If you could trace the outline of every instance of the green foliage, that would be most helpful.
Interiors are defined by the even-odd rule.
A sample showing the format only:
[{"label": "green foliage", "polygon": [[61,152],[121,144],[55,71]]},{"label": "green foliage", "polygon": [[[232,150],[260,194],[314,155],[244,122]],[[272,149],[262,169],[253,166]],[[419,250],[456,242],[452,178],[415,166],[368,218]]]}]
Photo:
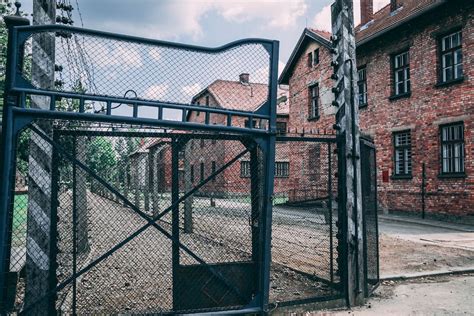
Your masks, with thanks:
[{"label": "green foliage", "polygon": [[104,179],[110,181],[114,179],[116,174],[116,168],[117,162],[116,153],[113,145],[111,141],[104,137],[94,137],[87,147],[87,164],[93,171],[99,175]]}]

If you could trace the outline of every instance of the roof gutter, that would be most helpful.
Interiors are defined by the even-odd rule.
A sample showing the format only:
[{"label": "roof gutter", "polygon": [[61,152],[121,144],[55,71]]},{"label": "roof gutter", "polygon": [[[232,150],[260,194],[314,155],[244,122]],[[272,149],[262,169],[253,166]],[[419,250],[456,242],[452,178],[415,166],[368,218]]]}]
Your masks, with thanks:
[{"label": "roof gutter", "polygon": [[356,47],[362,46],[363,45],[389,32],[403,24],[411,21],[430,11],[435,9],[447,3],[449,1],[445,0],[439,0],[441,1],[437,3],[423,9],[410,16],[405,19],[401,20],[397,23],[389,26],[374,34],[356,43]]}]

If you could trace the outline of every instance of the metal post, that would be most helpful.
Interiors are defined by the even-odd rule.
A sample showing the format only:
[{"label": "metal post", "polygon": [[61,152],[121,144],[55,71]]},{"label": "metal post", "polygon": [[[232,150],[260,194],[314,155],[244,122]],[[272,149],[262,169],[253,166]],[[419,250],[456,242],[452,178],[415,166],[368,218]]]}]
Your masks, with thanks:
[{"label": "metal post", "polygon": [[265,137],[263,150],[265,159],[264,164],[264,181],[263,204],[262,213],[261,217],[262,221],[260,229],[262,233],[262,244],[261,251],[262,255],[259,288],[261,296],[261,307],[265,312],[268,309],[270,282],[271,252],[272,209],[273,205],[274,170],[275,164],[276,125],[276,110],[277,88],[279,45],[279,41],[273,41],[272,50],[269,81],[270,85],[269,97],[270,101],[269,113],[270,119],[269,118],[270,135]]},{"label": "metal post", "polygon": [[331,143],[328,143],[328,197],[329,219],[329,226],[330,248],[330,280],[332,285],[334,282],[334,266],[333,262],[334,258],[333,251],[333,225],[332,202],[333,197],[332,192],[332,162]]},{"label": "metal post", "polygon": [[422,212],[422,219],[425,219],[425,204],[426,186],[426,171],[425,164],[423,161],[422,166],[422,177],[421,194]]},{"label": "metal post", "polygon": [[[72,192],[72,218],[73,240],[73,258],[72,263],[73,267],[73,277],[77,272],[77,189],[77,168],[76,164],[73,164]],[[74,277],[73,281],[72,298],[72,314],[76,316],[76,301],[77,283],[77,279],[78,278]],[[73,136],[73,146],[74,150],[73,157],[76,158],[77,149],[76,136]]]},{"label": "metal post", "polygon": [[8,289],[9,272],[11,249],[11,237],[14,190],[16,163],[16,157],[15,142],[18,135],[11,107],[19,105],[19,96],[10,94],[12,70],[17,66],[13,62],[14,49],[13,44],[14,40],[13,27],[24,25],[29,25],[29,21],[25,18],[18,16],[5,16],[4,20],[8,29],[7,63],[6,68],[5,87],[1,138],[0,171],[0,204],[0,280],[0,314],[4,313],[12,302],[7,293]]},{"label": "metal post", "polygon": [[176,302],[175,298],[179,297],[178,291],[178,287],[175,283],[176,280],[180,262],[179,253],[179,204],[176,203],[179,199],[179,169],[179,140],[173,137],[171,146],[172,148],[172,189],[171,196],[173,208],[172,209],[172,263],[173,285],[172,284],[173,292],[173,310],[177,310],[180,306],[176,306]]},{"label": "metal post", "polygon": [[348,306],[352,306],[363,302],[363,240],[362,231],[363,215],[361,202],[360,157],[358,106],[358,100],[355,93],[357,73],[356,68],[356,52],[354,32],[353,5],[353,0],[337,0],[332,6],[332,28],[334,48],[333,52],[334,56],[332,64],[334,68],[334,73],[332,77],[336,83],[334,88],[335,100],[333,105],[337,107],[336,120],[337,138],[344,138],[344,156],[340,156],[342,160],[340,173],[344,175],[344,185],[341,191],[344,204],[340,203],[341,213],[347,220],[344,225],[347,261],[346,282],[346,297]]}]

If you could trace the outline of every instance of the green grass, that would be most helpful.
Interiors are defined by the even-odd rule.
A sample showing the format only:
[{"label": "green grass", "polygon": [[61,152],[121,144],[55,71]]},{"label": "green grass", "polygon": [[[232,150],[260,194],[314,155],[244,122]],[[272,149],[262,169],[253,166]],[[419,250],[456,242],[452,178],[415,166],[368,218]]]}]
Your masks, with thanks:
[{"label": "green grass", "polygon": [[15,195],[14,202],[13,216],[12,231],[12,244],[15,246],[19,246],[24,242],[26,235],[26,222],[27,218],[28,198],[28,194],[24,194],[20,195]]}]

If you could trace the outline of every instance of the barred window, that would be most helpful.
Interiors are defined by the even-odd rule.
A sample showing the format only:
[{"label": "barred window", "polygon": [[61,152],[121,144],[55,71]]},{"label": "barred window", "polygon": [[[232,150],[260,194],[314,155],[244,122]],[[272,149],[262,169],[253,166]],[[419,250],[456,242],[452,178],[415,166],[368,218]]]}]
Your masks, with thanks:
[{"label": "barred window", "polygon": [[463,123],[457,123],[441,127],[441,152],[442,164],[441,168],[443,174],[460,174],[464,173],[464,163],[465,159],[464,144],[464,128]]},{"label": "barred window", "polygon": [[319,101],[319,88],[318,84],[316,84],[309,87],[309,113],[308,118],[310,119],[314,119],[319,117],[319,111],[318,107]]},{"label": "barred window", "polygon": [[289,177],[289,162],[275,162],[275,177],[279,178],[280,177]]},{"label": "barred window", "polygon": [[201,162],[200,165],[200,180],[201,182],[204,181],[204,162]]},{"label": "barred window", "polygon": [[367,84],[366,69],[365,67],[358,70],[358,92],[359,106],[362,107],[366,105],[367,105]]},{"label": "barred window", "polygon": [[404,131],[400,132],[394,133],[394,168],[396,176],[410,176],[412,172],[411,142],[411,135],[410,131]]},{"label": "barred window", "polygon": [[441,46],[441,82],[447,82],[458,79],[463,77],[463,66],[462,61],[463,57],[462,50],[462,34],[460,30],[447,36],[441,38],[440,46]]},{"label": "barred window", "polygon": [[310,69],[312,67],[313,63],[313,56],[312,52],[309,52],[307,56],[307,65]]},{"label": "barred window", "polygon": [[246,178],[250,177],[250,161],[241,161],[240,164],[240,175],[242,178]]},{"label": "barred window", "polygon": [[287,123],[285,122],[276,122],[277,135],[282,136],[286,135],[287,129]]},{"label": "barred window", "polygon": [[411,91],[410,82],[410,75],[409,56],[409,52],[407,51],[393,57],[394,81],[394,92],[395,96],[409,93]]},{"label": "barred window", "polygon": [[[213,175],[216,171],[216,161],[212,161],[211,167],[211,171]],[[215,176],[213,176],[212,180],[214,183],[215,179]]]}]

